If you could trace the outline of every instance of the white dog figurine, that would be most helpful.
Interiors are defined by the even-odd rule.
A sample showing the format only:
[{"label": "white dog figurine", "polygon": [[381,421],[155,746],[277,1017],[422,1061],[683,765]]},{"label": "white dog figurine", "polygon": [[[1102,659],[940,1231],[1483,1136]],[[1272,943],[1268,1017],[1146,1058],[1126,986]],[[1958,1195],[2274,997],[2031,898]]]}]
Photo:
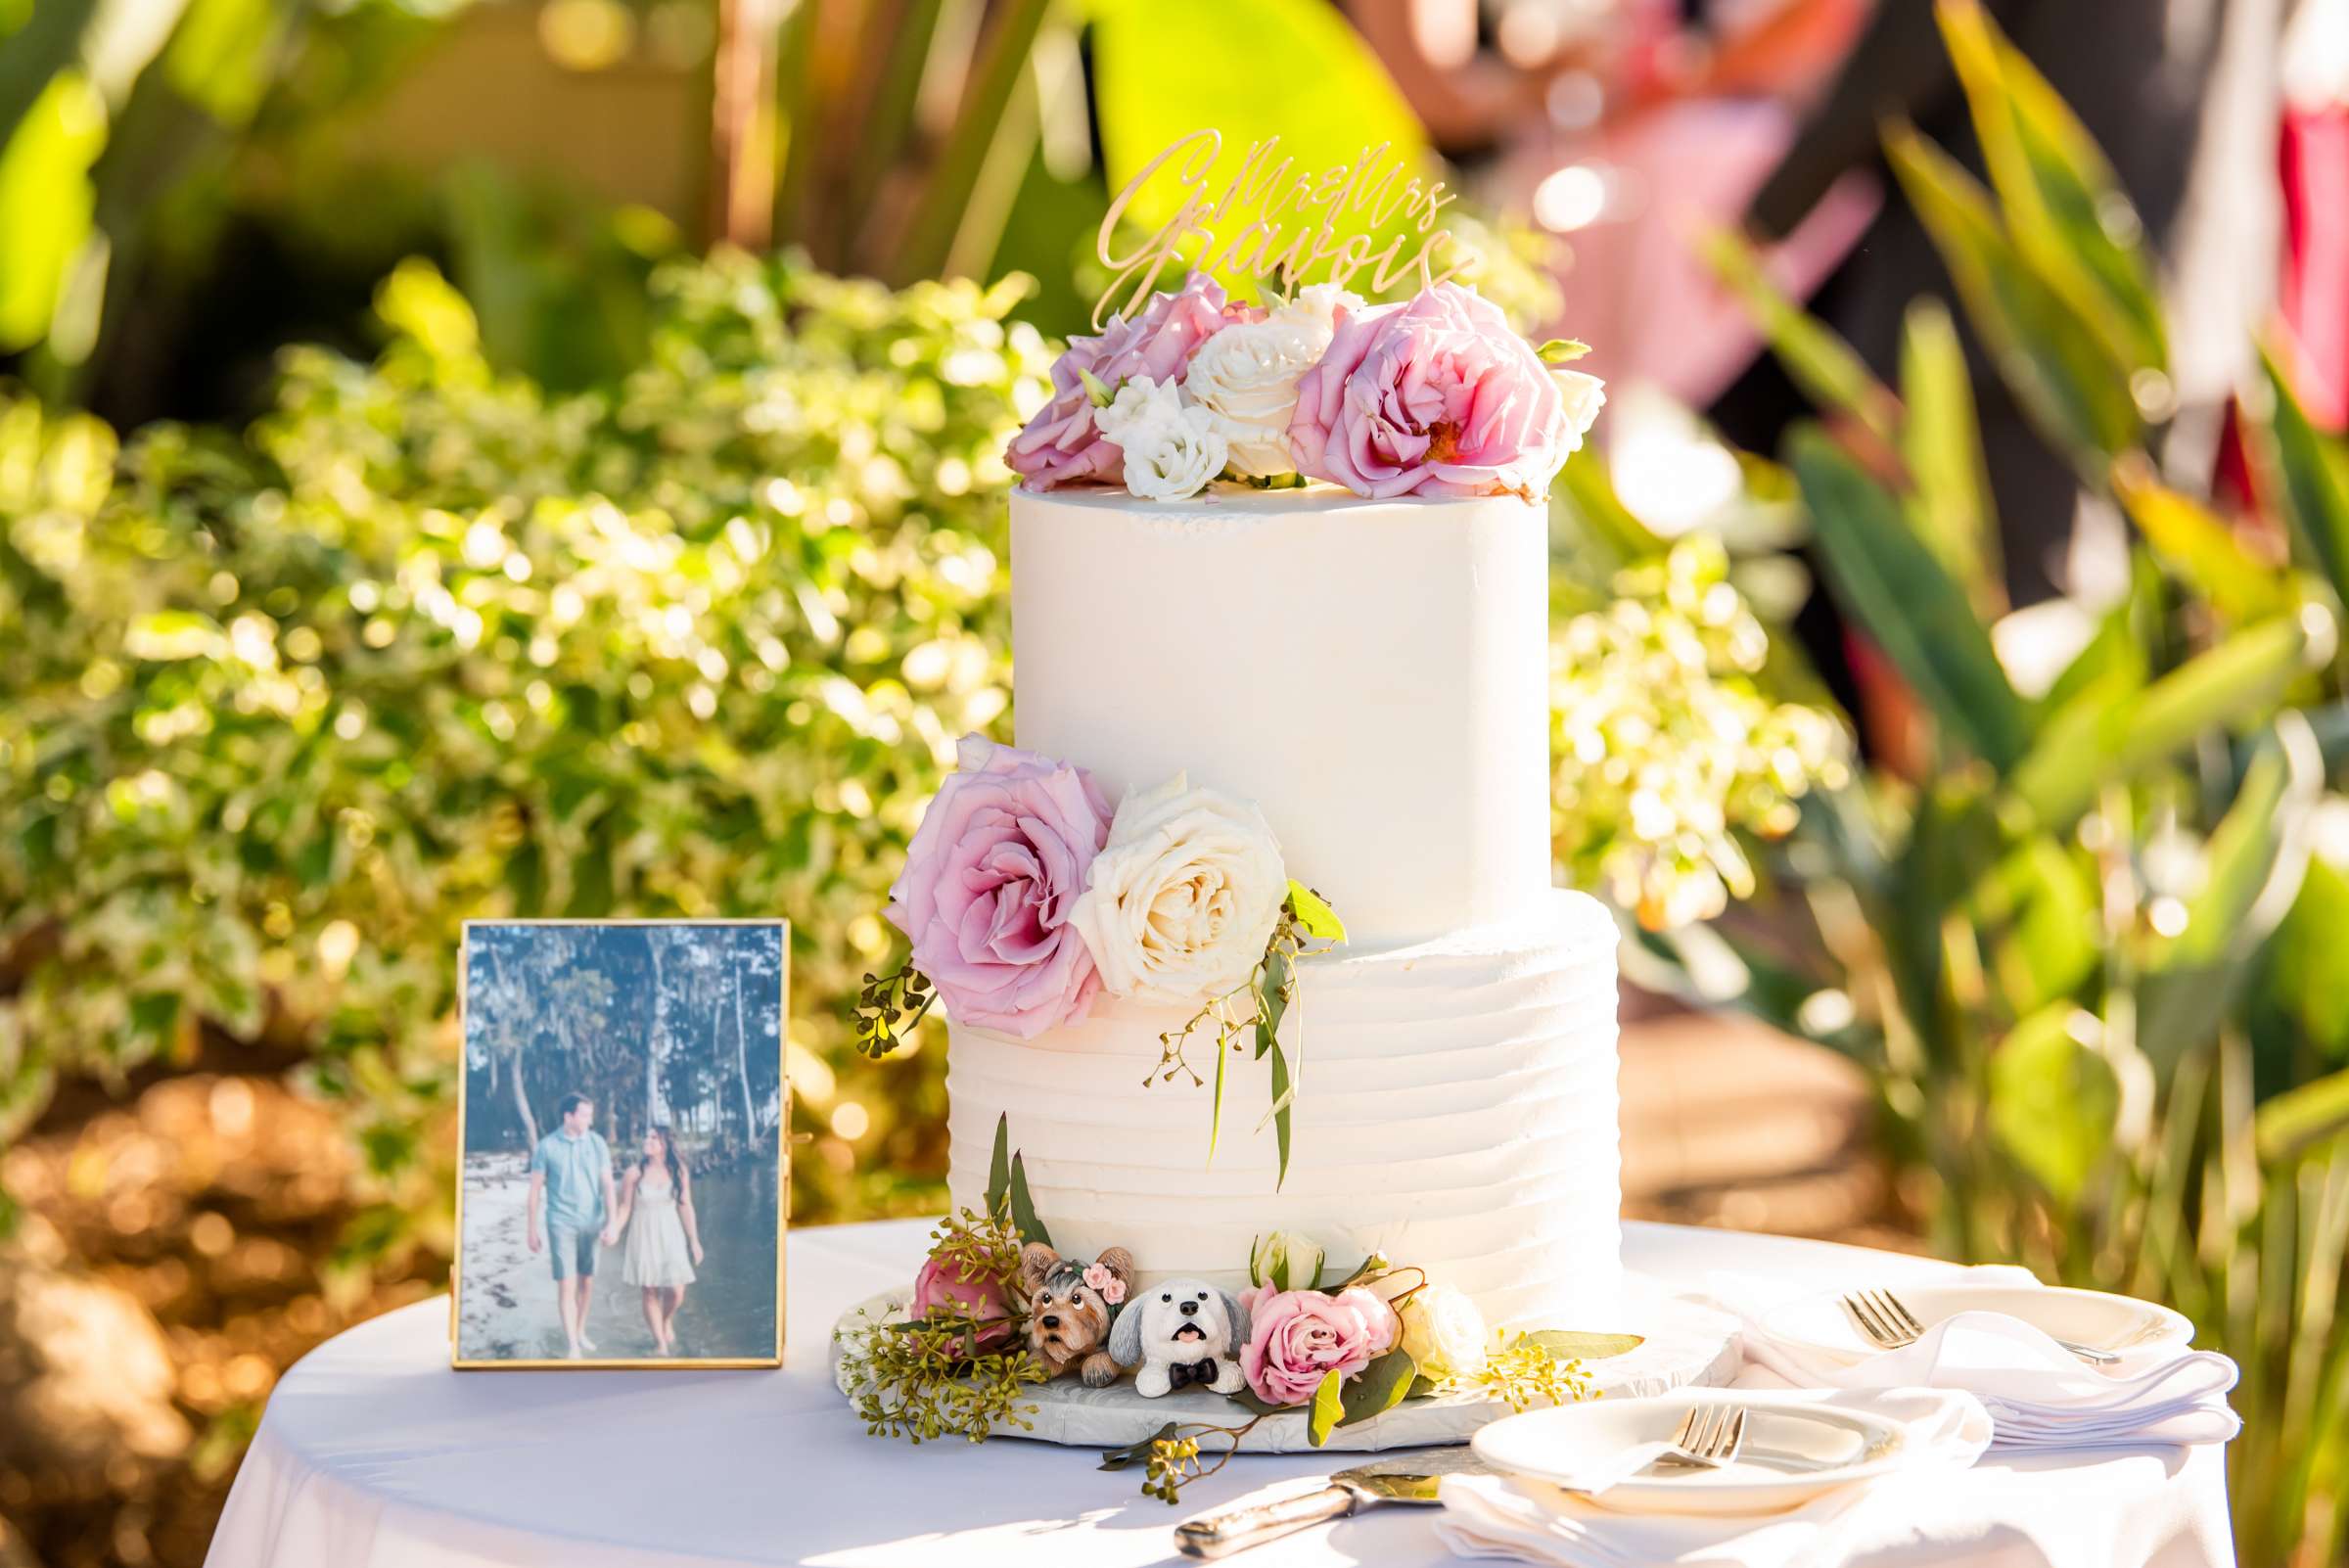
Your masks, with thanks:
[{"label": "white dog figurine", "polygon": [[1236,1357],[1248,1334],[1248,1314],[1232,1293],[1194,1278],[1181,1278],[1138,1290],[1122,1308],[1112,1328],[1108,1352],[1119,1364],[1135,1368],[1135,1391],[1152,1399],[1193,1384],[1223,1394],[1238,1392],[1245,1384]]}]

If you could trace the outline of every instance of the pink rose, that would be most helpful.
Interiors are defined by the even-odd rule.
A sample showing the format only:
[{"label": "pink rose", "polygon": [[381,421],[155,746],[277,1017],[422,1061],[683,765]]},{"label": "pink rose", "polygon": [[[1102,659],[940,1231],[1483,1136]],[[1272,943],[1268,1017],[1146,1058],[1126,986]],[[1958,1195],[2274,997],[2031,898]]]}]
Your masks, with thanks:
[{"label": "pink rose", "polygon": [[1112,392],[1131,377],[1146,376],[1160,386],[1179,382],[1197,348],[1228,322],[1252,313],[1227,310],[1223,289],[1205,274],[1192,274],[1178,293],[1161,293],[1135,317],[1114,320],[1100,336],[1074,338],[1051,370],[1055,396],[1027,423],[1005,457],[1008,466],[1037,490],[1094,479],[1116,481],[1123,471],[1124,450],[1100,432],[1082,373],[1087,370]]},{"label": "pink rose", "polygon": [[[1005,1342],[1012,1329],[1009,1296],[1002,1283],[988,1275],[966,1280],[957,1264],[935,1257],[927,1258],[917,1274],[908,1308],[912,1318],[966,1318],[984,1325],[958,1349],[966,1358]],[[976,1337],[976,1352],[967,1341]]]},{"label": "pink rose", "polygon": [[1289,434],[1300,472],[1370,497],[1481,495],[1507,492],[1539,498],[1581,439],[1551,371],[1492,304],[1468,289],[1446,282],[1405,303],[1343,311],[1324,358],[1302,379]]},{"label": "pink rose", "polygon": [[1105,1266],[1097,1262],[1085,1268],[1082,1276],[1084,1284],[1101,1296],[1105,1304],[1112,1306],[1120,1305],[1126,1298],[1127,1292],[1125,1281]]},{"label": "pink rose", "polygon": [[1101,986],[1091,955],[1066,917],[1084,888],[1088,869],[1107,838],[1113,812],[1101,789],[1084,770],[973,736],[959,742],[959,770],[944,782],[919,826],[884,914],[911,942],[914,965],[933,982],[953,1020],[1028,1038],[1085,1014]]},{"label": "pink rose", "polygon": [[1241,1352],[1241,1367],[1249,1387],[1268,1405],[1287,1406],[1308,1403],[1329,1371],[1352,1377],[1394,1344],[1397,1320],[1390,1306],[1362,1287],[1351,1287],[1333,1296],[1314,1290],[1276,1291],[1267,1285],[1240,1297],[1250,1315],[1250,1337]]}]

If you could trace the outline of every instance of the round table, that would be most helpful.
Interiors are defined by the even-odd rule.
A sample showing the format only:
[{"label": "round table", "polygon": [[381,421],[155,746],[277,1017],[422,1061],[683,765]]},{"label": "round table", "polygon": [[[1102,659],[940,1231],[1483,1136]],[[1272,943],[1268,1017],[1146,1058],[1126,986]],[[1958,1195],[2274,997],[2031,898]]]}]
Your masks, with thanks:
[{"label": "round table", "polygon": [[[1244,1455],[1187,1491],[1180,1510],[1140,1495],[1136,1473],[1097,1471],[1090,1453],[1012,1440],[909,1444],[868,1438],[828,1378],[827,1334],[846,1306],[911,1276],[929,1230],[919,1222],[806,1229],[790,1235],[787,1364],[779,1371],[451,1371],[446,1300],[422,1303],[365,1323],[317,1348],[280,1381],[237,1480],[207,1560],[210,1568],[703,1568],[718,1564],[806,1564],[826,1568],[1097,1568],[1176,1562],[1168,1528],[1184,1515],[1328,1472],[1327,1457]],[[1984,1460],[1923,1508],[1869,1524],[1841,1560],[1868,1565],[1963,1563],[2037,1568],[2215,1568],[2233,1563],[2221,1449],[2151,1448]],[[1627,1267],[1694,1289],[1714,1270],[1815,1279],[1819,1288],[1924,1281],[1949,1266],[1830,1244],[1667,1225],[1626,1226]],[[1256,1549],[1247,1566],[1452,1563],[1430,1528],[1431,1510],[1389,1507]]]}]

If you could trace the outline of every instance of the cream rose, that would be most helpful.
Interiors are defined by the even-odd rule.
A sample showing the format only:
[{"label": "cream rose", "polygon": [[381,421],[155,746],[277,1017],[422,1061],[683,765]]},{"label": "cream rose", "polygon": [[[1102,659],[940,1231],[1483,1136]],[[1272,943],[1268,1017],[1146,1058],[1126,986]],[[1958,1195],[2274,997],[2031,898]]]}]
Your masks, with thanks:
[{"label": "cream rose", "polygon": [[1097,426],[1124,453],[1123,476],[1129,493],[1144,499],[1183,499],[1197,493],[1226,467],[1226,441],[1211,411],[1184,400],[1176,385],[1135,376],[1121,386],[1109,405],[1096,410]]},{"label": "cream rose", "polygon": [[1287,877],[1277,843],[1258,807],[1208,788],[1193,789],[1180,773],[1153,790],[1130,792],[1117,809],[1106,844],[1091,864],[1086,887],[1068,917],[1092,954],[1106,991],[1122,998],[1184,1007],[1239,988],[1263,956],[1287,895]]},{"label": "cream rose", "polygon": [[1400,1312],[1403,1326],[1402,1345],[1422,1374],[1437,1381],[1475,1373],[1485,1366],[1488,1357],[1488,1327],[1473,1300],[1454,1286],[1434,1283],[1413,1294]]},{"label": "cream rose", "polygon": [[1338,308],[1358,308],[1362,300],[1329,284],[1312,286],[1261,321],[1232,323],[1208,341],[1192,359],[1183,387],[1194,403],[1210,411],[1226,442],[1230,466],[1244,476],[1269,478],[1295,472],[1288,437],[1301,379],[1321,358],[1331,340]]},{"label": "cream rose", "polygon": [[1585,437],[1605,404],[1604,382],[1589,374],[1568,369],[1561,369],[1551,372],[1561,393],[1562,415],[1566,438],[1563,443],[1565,452],[1569,454],[1579,449]]}]

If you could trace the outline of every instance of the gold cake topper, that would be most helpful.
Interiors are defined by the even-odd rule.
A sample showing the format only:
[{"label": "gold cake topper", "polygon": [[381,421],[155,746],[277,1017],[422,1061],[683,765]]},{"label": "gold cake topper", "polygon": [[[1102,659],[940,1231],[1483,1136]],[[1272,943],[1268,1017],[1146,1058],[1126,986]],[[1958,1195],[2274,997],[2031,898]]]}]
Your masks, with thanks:
[{"label": "gold cake topper", "polygon": [[[1326,262],[1328,281],[1344,285],[1365,267],[1373,268],[1370,293],[1383,292],[1415,266],[1428,286],[1455,274],[1458,264],[1437,273],[1432,260],[1453,238],[1437,224],[1442,208],[1457,198],[1443,183],[1414,175],[1398,191],[1404,161],[1389,157],[1392,142],[1365,148],[1353,161],[1299,171],[1292,157],[1278,157],[1278,136],[1254,141],[1219,191],[1215,184],[1223,145],[1220,131],[1204,128],[1180,137],[1142,165],[1111,204],[1099,230],[1097,255],[1113,276],[1092,312],[1095,331],[1148,301],[1170,264],[1186,271],[1222,271],[1264,279],[1278,276],[1285,291],[1293,291]],[[1164,171],[1185,195],[1174,216],[1130,252],[1118,254],[1114,233],[1138,192]],[[1406,220],[1379,250],[1377,234],[1399,217]],[[1419,244],[1407,256],[1403,248],[1414,234]]]}]

